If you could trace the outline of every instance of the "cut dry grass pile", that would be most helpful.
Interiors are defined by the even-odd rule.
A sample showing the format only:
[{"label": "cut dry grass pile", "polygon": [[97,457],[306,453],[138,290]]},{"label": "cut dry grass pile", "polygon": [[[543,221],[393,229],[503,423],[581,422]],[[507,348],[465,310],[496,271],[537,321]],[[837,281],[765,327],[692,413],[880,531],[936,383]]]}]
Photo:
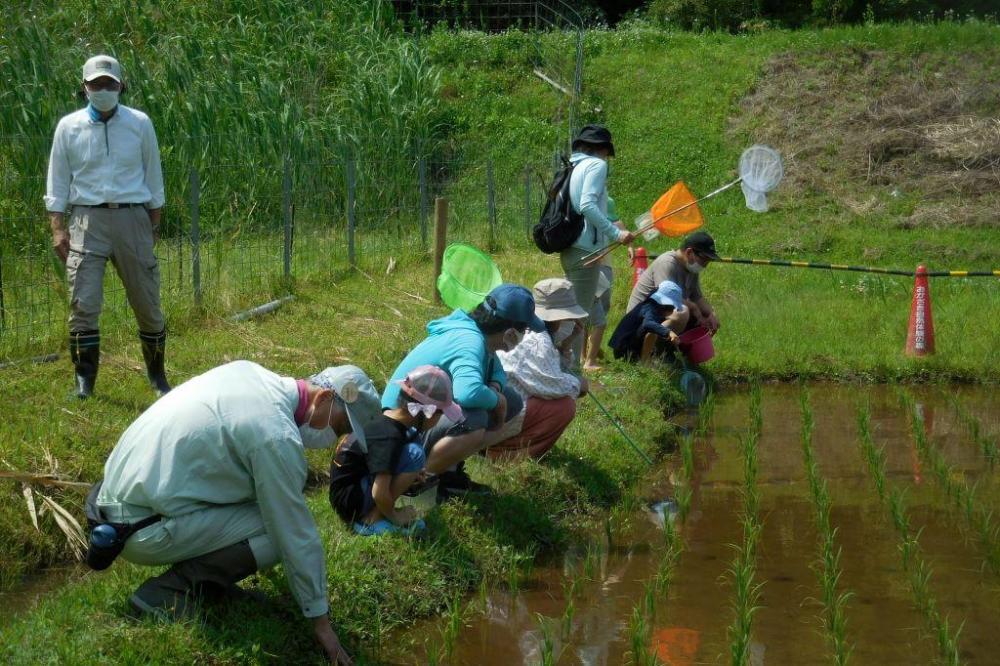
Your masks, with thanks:
[{"label": "cut dry grass pile", "polygon": [[756,87],[743,101],[740,117],[730,124],[735,131],[748,131],[758,139],[784,147],[788,192],[825,193],[840,200],[853,213],[863,216],[881,212],[887,204],[883,193],[887,190],[892,198],[914,198],[913,210],[897,223],[900,228],[984,227],[994,225],[1000,200],[1000,82],[994,74],[1000,64],[997,50],[963,52],[959,54],[936,52],[912,56],[904,52],[847,46],[820,54],[784,53],[770,58]]}]

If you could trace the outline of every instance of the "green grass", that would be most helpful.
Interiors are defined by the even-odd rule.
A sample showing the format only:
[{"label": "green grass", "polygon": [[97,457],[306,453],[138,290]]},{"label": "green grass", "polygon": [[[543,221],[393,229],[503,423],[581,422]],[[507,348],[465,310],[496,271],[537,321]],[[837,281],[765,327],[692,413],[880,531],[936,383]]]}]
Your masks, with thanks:
[{"label": "green grass", "polygon": [[[431,514],[427,539],[412,541],[394,538],[361,539],[351,536],[331,512],[322,486],[308,492],[327,549],[332,617],[353,652],[377,660],[378,644],[392,628],[436,612],[485,581],[502,586],[536,558],[558,552],[577,541],[615,505],[629,498],[629,489],[648,468],[589,401],[583,401],[573,424],[544,462],[499,466],[473,460],[473,475],[494,485],[499,492],[493,499],[450,505]],[[230,359],[246,358],[292,376],[305,376],[329,364],[352,362],[364,367],[381,387],[406,351],[421,338],[425,322],[447,311],[419,297],[428,293],[429,269],[426,264],[403,265],[387,277],[369,278],[358,273],[336,275],[334,283],[300,286],[295,300],[270,317],[238,324],[214,318],[189,319],[175,325],[168,356],[169,373],[175,383]],[[205,623],[165,627],[125,620],[125,600],[132,587],[154,571],[118,561],[110,573],[82,575],[5,628],[0,639],[0,653],[7,662],[65,661],[96,648],[120,661],[195,661],[209,655],[219,664],[264,659],[269,653],[296,660],[317,658],[306,627],[296,611],[280,572],[262,576],[261,586],[275,599],[271,606],[210,615]],[[121,432],[153,399],[144,379],[138,345],[129,337],[109,339],[95,398],[82,404],[70,396],[71,371],[66,362],[3,368],[4,399],[16,406],[0,426],[1,456],[14,469],[44,472],[56,461],[60,476],[87,481],[99,478],[103,462]],[[601,377],[603,398],[646,452],[655,458],[673,444],[673,433],[662,419],[663,410],[680,404],[680,397],[660,372],[616,365]],[[0,548],[5,588],[42,565],[66,561],[66,540],[48,515],[42,517],[39,532],[32,526],[19,486],[4,481],[5,501],[0,509]],[[497,258],[505,273],[530,284],[550,272],[530,255],[510,252]],[[78,491],[44,491],[79,516],[82,497]],[[310,453],[310,466],[317,478],[329,465],[328,455]]]}]

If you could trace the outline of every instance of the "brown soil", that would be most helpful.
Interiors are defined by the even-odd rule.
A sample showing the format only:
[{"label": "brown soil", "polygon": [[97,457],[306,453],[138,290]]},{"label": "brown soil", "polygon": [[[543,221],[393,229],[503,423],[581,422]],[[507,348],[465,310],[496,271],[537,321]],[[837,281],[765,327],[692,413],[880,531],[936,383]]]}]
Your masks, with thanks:
[{"label": "brown soil", "polygon": [[733,120],[732,129],[781,147],[786,157],[787,187],[832,195],[858,216],[880,211],[892,197],[915,197],[919,199],[911,214],[900,223],[902,227],[984,226],[997,224],[1000,207],[1000,79],[995,76],[1000,60],[1000,51],[910,56],[854,47],[817,55],[783,54],[770,59],[755,89],[743,100],[741,117]]}]

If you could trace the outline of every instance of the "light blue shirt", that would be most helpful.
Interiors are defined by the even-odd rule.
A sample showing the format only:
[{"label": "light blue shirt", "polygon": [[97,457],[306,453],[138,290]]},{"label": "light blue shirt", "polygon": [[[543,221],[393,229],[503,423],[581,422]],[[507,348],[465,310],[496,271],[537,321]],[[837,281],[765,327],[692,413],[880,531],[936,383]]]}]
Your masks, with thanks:
[{"label": "light blue shirt", "polygon": [[570,182],[570,198],[574,209],[584,217],[584,226],[580,235],[573,244],[574,247],[589,251],[599,250],[607,246],[611,241],[616,240],[624,233],[613,224],[607,216],[608,198],[606,183],[608,166],[605,160],[583,153],[573,153],[570,160],[574,167]]}]

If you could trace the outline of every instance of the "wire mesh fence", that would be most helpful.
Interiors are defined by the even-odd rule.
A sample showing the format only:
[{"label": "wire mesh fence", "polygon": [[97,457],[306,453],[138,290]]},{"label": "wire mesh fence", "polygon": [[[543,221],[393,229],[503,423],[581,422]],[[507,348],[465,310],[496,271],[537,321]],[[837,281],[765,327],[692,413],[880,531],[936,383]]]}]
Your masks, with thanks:
[{"label": "wire mesh fence", "polygon": [[[320,281],[354,268],[367,272],[384,271],[390,259],[402,261],[429,256],[432,248],[434,199],[441,196],[449,198],[449,242],[468,242],[491,252],[527,243],[530,229],[543,205],[545,183],[551,176],[551,165],[511,162],[412,159],[376,164],[344,157],[321,162],[278,157],[269,165],[239,163],[238,159],[222,159],[194,165],[165,164],[167,198],[156,252],[160,271],[162,301],[168,320],[194,308],[231,315],[291,293],[295,280]],[[6,362],[50,354],[64,348],[69,310],[65,271],[51,249],[51,235],[43,205],[44,179],[43,175],[0,192],[5,207],[0,213],[0,361]],[[100,325],[102,334],[131,335],[137,326],[111,261],[105,273],[104,305]],[[406,175],[390,181],[381,176],[387,172]]]}]

